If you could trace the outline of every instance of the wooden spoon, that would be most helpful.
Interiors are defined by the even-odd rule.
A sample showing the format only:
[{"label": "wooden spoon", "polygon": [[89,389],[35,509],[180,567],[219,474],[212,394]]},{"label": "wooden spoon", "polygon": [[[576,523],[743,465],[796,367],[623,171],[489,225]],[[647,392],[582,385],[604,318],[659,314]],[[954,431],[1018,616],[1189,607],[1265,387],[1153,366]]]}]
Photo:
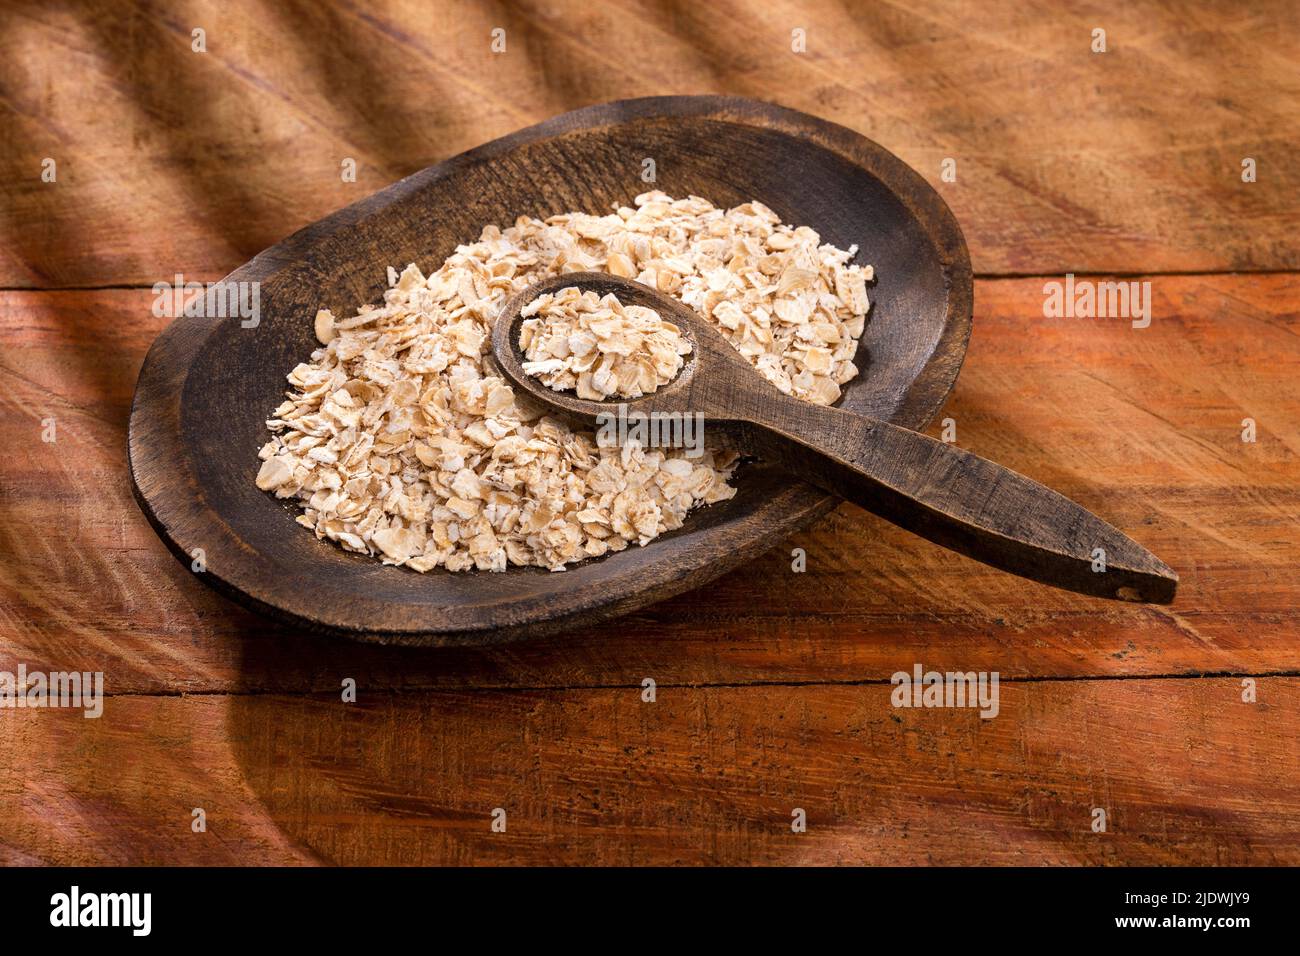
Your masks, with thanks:
[{"label": "wooden spoon", "polygon": [[522,309],[540,295],[573,286],[602,295],[614,292],[624,305],[636,304],[655,309],[689,338],[693,347],[676,379],[648,396],[622,401],[629,416],[654,413],[703,414],[706,429],[723,428],[744,451],[773,462],[791,474],[854,503],[933,542],[1014,574],[1090,595],[1167,604],[1174,599],[1178,577],[1166,564],[1114,527],[1053,490],[1007,468],[917,432],[834,407],[819,406],[785,395],[766,381],[709,323],[683,304],[640,283],[603,273],[571,273],[546,279],[517,294],[504,305],[493,330],[493,352],[505,376],[535,400],[576,417],[585,426],[596,428],[598,416],[616,414],[621,400],[591,401],[551,389],[523,371],[519,342]]}]

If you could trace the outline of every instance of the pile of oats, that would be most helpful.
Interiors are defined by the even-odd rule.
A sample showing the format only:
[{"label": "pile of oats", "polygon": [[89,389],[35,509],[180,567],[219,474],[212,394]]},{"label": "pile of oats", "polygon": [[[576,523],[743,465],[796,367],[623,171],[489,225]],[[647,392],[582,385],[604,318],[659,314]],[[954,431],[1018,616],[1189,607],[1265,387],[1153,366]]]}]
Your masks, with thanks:
[{"label": "pile of oats", "polygon": [[623,305],[613,292],[601,298],[597,293],[569,287],[538,297],[521,310],[520,345],[528,361],[521,363],[524,371],[555,391],[575,390],[580,399],[599,401],[612,397],[634,399],[653,392],[675,378],[692,346],[677,326],[663,320],[655,309],[639,305]]},{"label": "pile of oats", "polygon": [[683,301],[714,323],[763,376],[788,395],[829,405],[858,370],[851,361],[864,326],[871,266],[848,265],[857,249],[836,250],[807,227],[791,228],[758,201],[724,211],[697,197],[675,200],[656,190],[609,215],[563,214],[541,221],[521,216],[508,230],[487,225],[477,242],[461,246],[428,278],[413,264],[399,275],[391,268],[383,305],[364,305],[349,319],[319,311],[314,328],[322,346],[287,376],[292,390],[267,423],[273,437],[261,450],[257,486],[301,504],[300,524],[349,550],[415,569],[504,570],[510,563],[562,570],[566,564],[649,541],[681,525],[690,509],[734,496],[728,481],[738,455],[714,442],[700,458],[687,459],[682,449],[599,448],[593,434],[574,431],[507,385],[490,354],[490,327],[506,298],[545,277],[574,271],[603,271],[639,280]]}]

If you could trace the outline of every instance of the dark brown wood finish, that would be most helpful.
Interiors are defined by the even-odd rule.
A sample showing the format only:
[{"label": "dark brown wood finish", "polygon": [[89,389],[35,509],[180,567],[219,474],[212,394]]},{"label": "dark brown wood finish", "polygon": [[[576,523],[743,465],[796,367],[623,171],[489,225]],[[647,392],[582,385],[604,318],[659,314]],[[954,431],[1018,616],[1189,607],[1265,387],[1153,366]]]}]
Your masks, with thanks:
[{"label": "dark brown wood finish", "polygon": [[346,553],[296,528],[286,505],[257,490],[253,482],[266,414],[280,401],[286,372],[315,348],[310,318],[320,306],[346,313],[383,292],[385,264],[434,266],[486,224],[576,210],[601,214],[647,188],[640,178],[642,157],[655,157],[658,187],[673,195],[698,194],[726,206],[758,198],[789,222],[811,225],[836,246],[857,245],[878,274],[873,314],[858,354],[865,373],[846,388],[842,406],[910,428],[922,428],[942,404],[960,368],[970,330],[972,283],[968,254],[957,224],[938,194],[896,157],[852,131],[779,107],[733,97],[654,97],[606,104],[561,116],[436,165],[295,234],[229,275],[225,282],[260,282],[261,323],[246,330],[237,319],[184,318],[172,323],[151,348],[140,374],[129,427],[130,463],[138,502],[169,547],[188,564],[195,549],[203,549],[207,569],[200,578],[238,600],[281,619],[364,640],[427,645],[482,643],[563,629],[629,611],[709,581],[825,513],[838,500],[765,463],[745,467],[734,500],[699,511],[683,528],[652,543],[557,573],[515,568],[505,573],[417,574]]},{"label": "dark brown wood finish", "polygon": [[[507,300],[492,332],[495,360],[509,378],[536,400],[578,419],[583,426],[597,427],[604,416],[700,415],[706,427],[728,431],[742,448],[827,491],[839,495],[927,539],[1012,573],[1093,596],[1170,604],[1176,591],[1177,574],[1122,532],[1048,487],[988,460],[925,435],[843,409],[820,406],[785,395],[765,380],[708,322],[682,303],[633,280],[600,273],[583,272],[549,277]],[[524,371],[519,345],[523,308],[538,297],[570,287],[618,297],[624,304],[650,307],[683,330],[694,346],[675,379],[654,392],[636,399],[591,401],[550,389]]]}]

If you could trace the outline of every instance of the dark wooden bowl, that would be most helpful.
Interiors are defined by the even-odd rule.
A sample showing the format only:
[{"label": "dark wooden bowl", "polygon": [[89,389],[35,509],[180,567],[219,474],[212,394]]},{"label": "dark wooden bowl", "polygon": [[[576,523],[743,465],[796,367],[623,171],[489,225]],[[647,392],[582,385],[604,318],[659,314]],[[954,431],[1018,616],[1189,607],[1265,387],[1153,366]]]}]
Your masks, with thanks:
[{"label": "dark wooden bowl", "polygon": [[[845,388],[842,405],[910,427],[923,428],[941,407],[961,367],[970,330],[973,279],[964,238],[946,205],[921,177],[880,146],[842,127],[791,110],[743,99],[703,96],[648,98],[610,103],[565,114],[427,168],[292,235],[230,274],[226,282],[260,282],[260,325],[243,329],[238,319],[180,318],[151,347],[139,377],[130,420],[128,456],[138,502],[161,537],[187,565],[201,548],[207,568],[196,576],[238,601],[278,619],[362,640],[415,645],[480,644],[563,629],[620,614],[710,581],[826,513],[839,500],[759,463],[741,466],[735,499],[694,512],[683,527],[651,543],[554,573],[539,569],[420,574],[347,553],[293,523],[294,507],[256,489],[257,451],[267,438],[264,421],[283,398],[286,373],[315,349],[312,318],[321,306],[349,316],[361,303],[381,301],[388,267],[415,262],[429,272],[489,222],[507,226],[519,215],[543,217],[575,209],[601,215],[652,187],[674,196],[699,195],[725,207],[758,198],[788,223],[811,226],[836,247],[860,246],[859,260],[876,266],[873,306],[857,360],[864,372]],[[658,177],[653,187],[641,181],[642,159],[654,158]]]}]

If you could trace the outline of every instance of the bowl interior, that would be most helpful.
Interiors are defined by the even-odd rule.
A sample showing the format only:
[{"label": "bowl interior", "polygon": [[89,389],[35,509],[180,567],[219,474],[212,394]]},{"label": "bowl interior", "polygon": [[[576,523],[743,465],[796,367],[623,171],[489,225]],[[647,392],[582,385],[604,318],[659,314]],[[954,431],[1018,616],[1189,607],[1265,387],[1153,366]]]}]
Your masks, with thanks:
[{"label": "bowl interior", "polygon": [[[707,115],[634,118],[624,122],[581,126],[468,154],[423,172],[330,220],[330,227],[296,243],[297,258],[271,268],[260,263],[260,325],[244,329],[237,320],[220,320],[194,356],[180,403],[180,425],[189,461],[207,504],[258,559],[261,574],[277,575],[276,590],[302,592],[302,608],[321,607],[320,622],[329,627],[331,602],[370,607],[405,606],[411,630],[465,627],[462,608],[491,605],[497,627],[545,619],[549,602],[563,601],[566,608],[634,601],[631,592],[610,595],[610,575],[643,572],[647,563],[698,570],[711,560],[702,542],[726,549],[728,528],[755,510],[783,506],[803,513],[827,498],[759,463],[742,467],[735,499],[694,512],[684,527],[650,544],[572,567],[562,574],[515,568],[503,573],[414,573],[345,552],[293,523],[296,508],[256,489],[257,451],[269,436],[264,423],[288,388],[284,375],[316,348],[312,318],[319,307],[350,316],[359,304],[381,301],[387,267],[416,263],[428,274],[460,244],[475,240],[485,224],[509,225],[519,215],[540,217],[577,210],[601,215],[651,188],[676,196],[699,195],[724,208],[757,198],[793,225],[809,225],[841,249],[857,245],[857,260],[876,269],[870,317],[857,357],[862,373],[844,389],[843,407],[897,421],[913,381],[931,359],[948,323],[949,295],[943,254],[905,200],[872,172],[805,136]],[[654,159],[656,182],[642,181],[643,160]]]}]

